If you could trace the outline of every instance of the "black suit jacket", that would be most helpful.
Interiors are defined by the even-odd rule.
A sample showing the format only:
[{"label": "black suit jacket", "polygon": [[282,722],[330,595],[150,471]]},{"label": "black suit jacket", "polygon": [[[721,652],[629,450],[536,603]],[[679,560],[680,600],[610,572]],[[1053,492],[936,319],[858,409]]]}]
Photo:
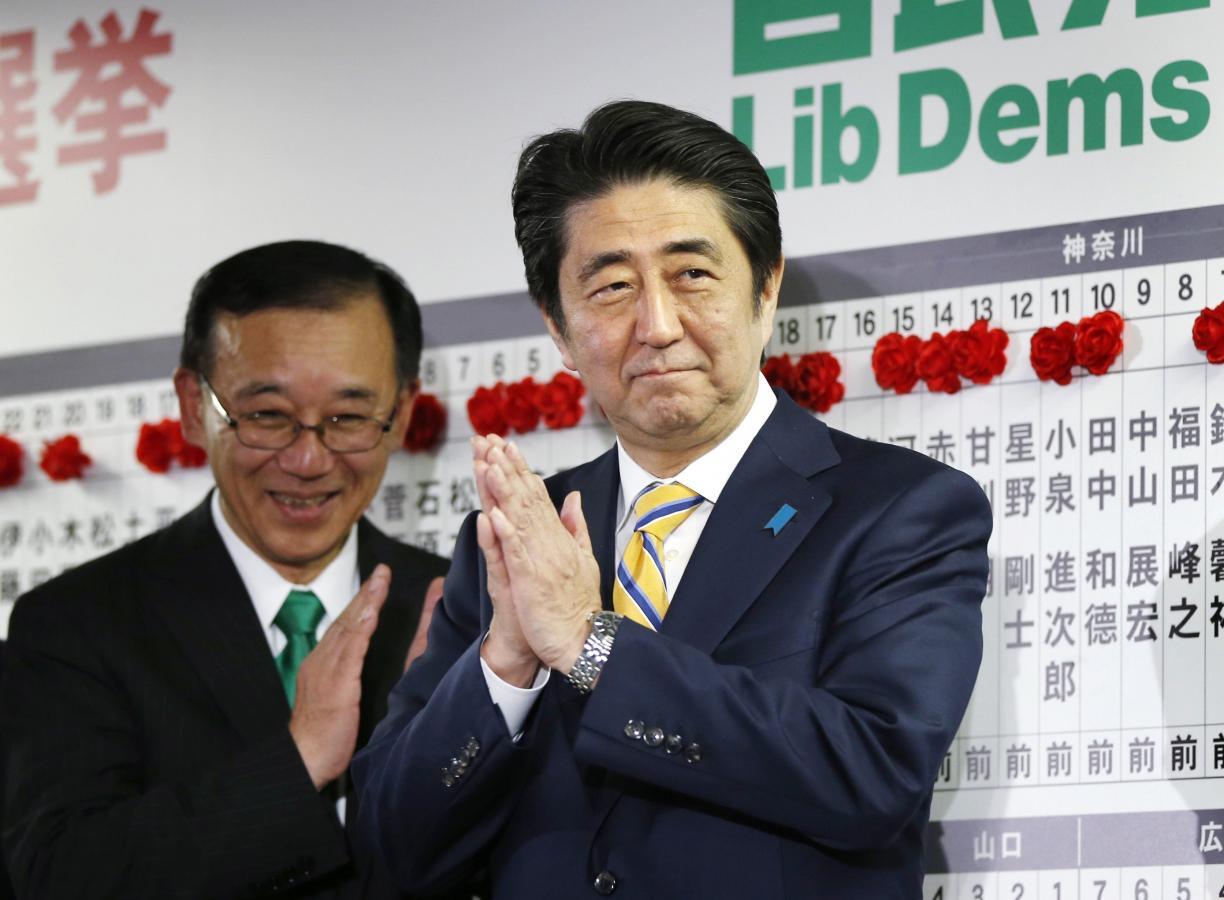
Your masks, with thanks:
[{"label": "black suit jacket", "polygon": [[[397,896],[378,867],[351,858],[347,836],[335,813],[335,794],[316,792],[287,729],[290,710],[254,607],[213,523],[207,500],[171,526],[37,587],[19,600],[11,617],[7,666],[0,702],[6,759],[4,841],[19,896],[38,898],[215,898],[264,896],[363,898]],[[401,674],[428,583],[447,569],[446,559],[394,542],[363,519],[358,526],[358,565],[363,580],[380,561],[392,567],[392,585],[363,668],[359,748],[385,712],[386,696]],[[352,822],[356,802],[350,797],[345,818]]]}]

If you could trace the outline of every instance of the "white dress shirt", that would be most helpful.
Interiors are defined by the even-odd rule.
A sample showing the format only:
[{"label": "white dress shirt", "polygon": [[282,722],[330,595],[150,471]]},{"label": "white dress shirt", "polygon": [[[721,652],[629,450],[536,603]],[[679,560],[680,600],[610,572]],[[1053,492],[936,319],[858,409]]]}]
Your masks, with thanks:
[{"label": "white dress shirt", "polygon": [[[705,501],[664,541],[664,568],[670,595],[674,595],[702,532],[729,478],[776,405],[777,399],[763,376],[759,374],[754,399],[746,415],[727,437],[672,477],[658,477],[647,471],[630,456],[618,439],[617,445],[620,479],[615,550],[617,561],[621,558],[633,532],[632,501],[647,487],[656,482],[669,483],[678,482],[701,495]],[[533,705],[549,676],[548,670],[541,670],[531,688],[518,688],[500,679],[482,658],[481,663],[493,702],[499,706],[510,734],[517,736]]]},{"label": "white dress shirt", "polygon": [[312,581],[306,585],[289,582],[242,540],[226,520],[220,506],[219,492],[214,489],[210,503],[213,521],[250,597],[274,657],[284,649],[288,640],[273,621],[291,590],[311,590],[320,600],[324,608],[324,614],[316,630],[316,639],[321,639],[332,622],[342,613],[359,589],[360,581],[357,560],[357,525],[353,525],[339,555]]}]

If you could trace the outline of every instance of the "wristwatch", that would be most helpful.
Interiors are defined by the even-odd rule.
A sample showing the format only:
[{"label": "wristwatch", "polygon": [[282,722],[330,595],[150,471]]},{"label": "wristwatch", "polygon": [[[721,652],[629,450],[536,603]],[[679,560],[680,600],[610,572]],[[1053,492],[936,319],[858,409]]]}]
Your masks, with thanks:
[{"label": "wristwatch", "polygon": [[604,665],[609,657],[617,631],[624,616],[612,611],[601,610],[591,612],[586,618],[592,627],[591,632],[584,644],[581,652],[566,677],[573,688],[582,694],[590,693]]}]

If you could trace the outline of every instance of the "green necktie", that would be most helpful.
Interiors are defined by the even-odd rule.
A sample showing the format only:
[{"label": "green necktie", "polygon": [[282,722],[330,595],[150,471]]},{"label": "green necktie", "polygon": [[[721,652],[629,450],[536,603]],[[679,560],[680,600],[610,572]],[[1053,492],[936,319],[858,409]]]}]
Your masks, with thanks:
[{"label": "green necktie", "polygon": [[274,619],[274,623],[287,637],[286,646],[276,658],[276,663],[290,707],[295,703],[297,673],[303,660],[317,644],[316,629],[325,612],[322,603],[312,591],[294,589],[290,592]]}]

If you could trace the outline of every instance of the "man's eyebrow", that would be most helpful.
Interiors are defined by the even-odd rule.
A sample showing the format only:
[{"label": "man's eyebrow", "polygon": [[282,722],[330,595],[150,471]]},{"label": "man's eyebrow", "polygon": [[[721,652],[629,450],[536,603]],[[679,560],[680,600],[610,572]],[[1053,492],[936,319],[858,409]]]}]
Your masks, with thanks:
[{"label": "man's eyebrow", "polygon": [[339,399],[347,399],[377,401],[378,397],[378,393],[370,388],[360,387],[345,387],[338,391],[337,395]]},{"label": "man's eyebrow", "polygon": [[578,278],[581,283],[587,281],[603,269],[609,266],[625,262],[629,259],[630,255],[627,250],[615,250],[597,254],[587,260],[579,270]]},{"label": "man's eyebrow", "polygon": [[[287,394],[285,386],[278,382],[253,382],[242,387],[235,392],[235,398],[244,399],[268,395],[283,396]],[[334,395],[336,399],[349,400],[362,400],[377,401],[378,393],[372,389],[360,386],[347,386],[337,390]]]},{"label": "man's eyebrow", "polygon": [[690,238],[668,243],[664,249],[665,253],[670,255],[679,254],[694,254],[703,256],[716,263],[723,263],[723,257],[717,246],[710,240],[703,238]]},{"label": "man's eyebrow", "polygon": [[285,392],[284,386],[276,382],[253,382],[245,385],[235,392],[235,397],[241,399],[260,396],[270,394],[279,395],[283,395]]}]

